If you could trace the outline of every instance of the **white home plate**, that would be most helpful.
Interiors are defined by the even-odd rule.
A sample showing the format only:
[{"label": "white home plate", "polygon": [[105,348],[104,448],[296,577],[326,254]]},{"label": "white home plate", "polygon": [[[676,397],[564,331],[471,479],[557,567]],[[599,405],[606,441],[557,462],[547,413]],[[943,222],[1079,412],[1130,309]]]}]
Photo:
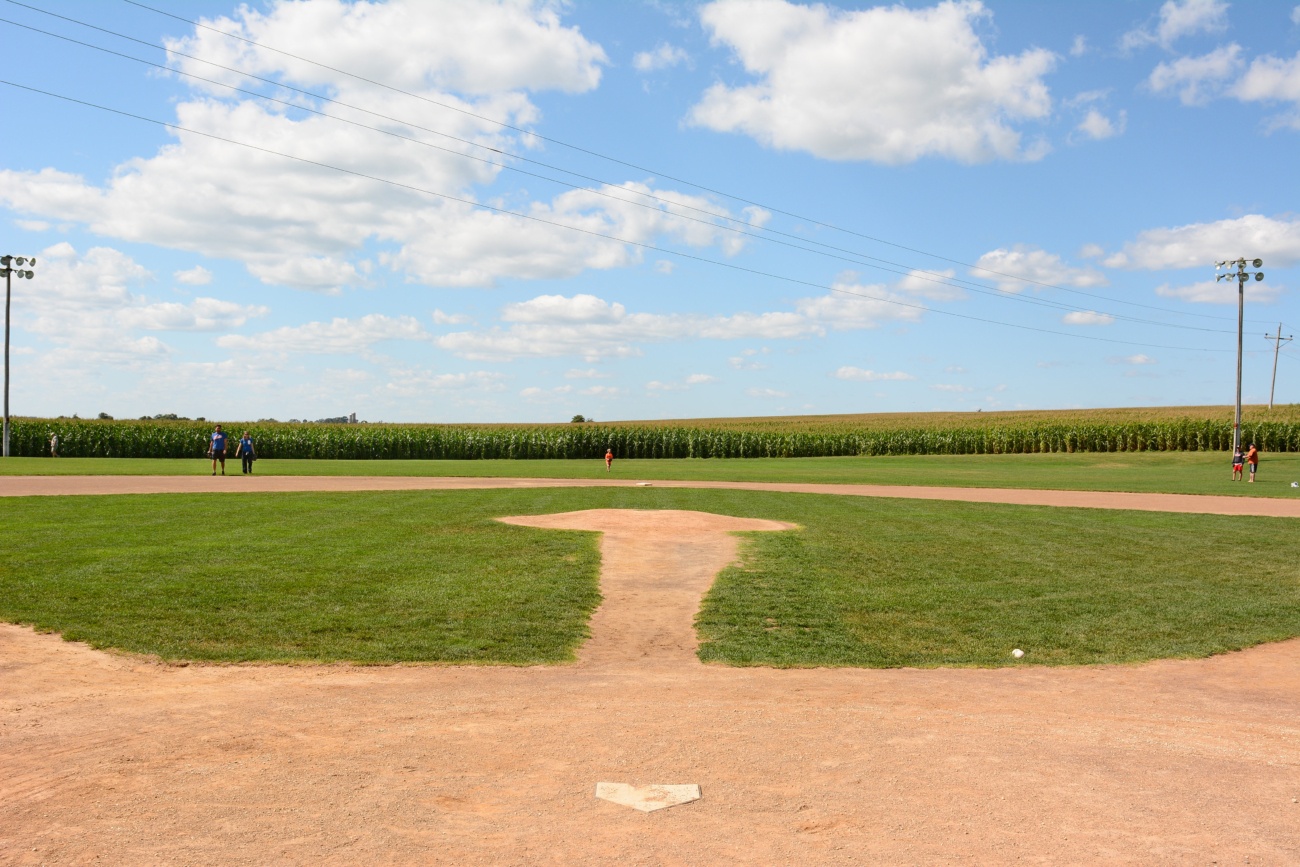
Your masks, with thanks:
[{"label": "white home plate", "polygon": [[624,783],[598,782],[595,797],[646,812],[654,811],[691,802],[702,798],[699,784],[681,785],[651,785],[639,787]]}]

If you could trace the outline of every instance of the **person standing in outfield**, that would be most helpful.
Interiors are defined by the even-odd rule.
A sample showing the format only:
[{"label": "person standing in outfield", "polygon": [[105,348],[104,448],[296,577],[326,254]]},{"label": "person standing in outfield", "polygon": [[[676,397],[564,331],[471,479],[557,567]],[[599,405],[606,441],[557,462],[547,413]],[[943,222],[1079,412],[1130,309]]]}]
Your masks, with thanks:
[{"label": "person standing in outfield", "polygon": [[253,441],[248,431],[244,431],[239,441],[235,455],[242,458],[242,470],[244,474],[252,474],[253,463],[256,459],[256,454]]},{"label": "person standing in outfield", "polygon": [[1241,480],[1243,473],[1244,457],[1240,445],[1235,447],[1232,461],[1233,481]]},{"label": "person standing in outfield", "polygon": [[1249,482],[1254,482],[1256,474],[1259,457],[1259,452],[1254,443],[1250,444],[1245,460],[1248,466],[1249,474]]},{"label": "person standing in outfield", "polygon": [[607,473],[611,472],[612,463],[614,456],[612,451],[612,447],[607,447],[605,458]]},{"label": "person standing in outfield", "polygon": [[216,424],[214,432],[210,437],[208,454],[212,461],[212,475],[215,477],[218,461],[221,465],[221,475],[225,475],[226,434],[222,430],[222,425]]},{"label": "person standing in outfield", "polygon": [[57,433],[52,433],[50,440],[50,447],[51,457],[58,457],[59,438]]}]

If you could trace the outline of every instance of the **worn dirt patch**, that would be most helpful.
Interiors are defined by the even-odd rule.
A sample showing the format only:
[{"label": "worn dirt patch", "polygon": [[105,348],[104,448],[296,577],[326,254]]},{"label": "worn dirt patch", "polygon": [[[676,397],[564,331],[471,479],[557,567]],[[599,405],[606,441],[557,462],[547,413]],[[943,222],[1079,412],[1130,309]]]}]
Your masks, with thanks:
[{"label": "worn dirt patch", "polygon": [[600,531],[602,602],[590,620],[591,636],[578,653],[582,665],[611,666],[633,663],[644,666],[699,665],[693,621],[701,599],[718,572],[736,560],[739,541],[733,532],[792,530],[792,524],[769,520],[731,517],[694,511],[599,509],[557,514],[500,518],[503,522],[535,528]]}]

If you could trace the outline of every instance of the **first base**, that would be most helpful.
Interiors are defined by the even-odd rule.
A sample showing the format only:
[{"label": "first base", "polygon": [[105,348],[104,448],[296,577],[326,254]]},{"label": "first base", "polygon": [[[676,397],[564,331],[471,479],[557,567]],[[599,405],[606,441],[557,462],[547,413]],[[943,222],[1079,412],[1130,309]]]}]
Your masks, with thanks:
[{"label": "first base", "polygon": [[596,788],[596,797],[617,804],[630,807],[645,812],[650,812],[691,802],[701,798],[701,791],[698,784],[681,785],[652,785],[637,787],[625,783],[599,782]]}]

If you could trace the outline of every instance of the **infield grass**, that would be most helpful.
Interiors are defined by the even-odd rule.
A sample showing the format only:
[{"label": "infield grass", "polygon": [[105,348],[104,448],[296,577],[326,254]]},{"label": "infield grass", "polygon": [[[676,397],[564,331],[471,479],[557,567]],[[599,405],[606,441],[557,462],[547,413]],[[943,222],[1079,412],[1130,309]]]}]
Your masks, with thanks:
[{"label": "infield grass", "polygon": [[7,499],[0,548],[0,619],[60,632],[67,638],[176,660],[537,663],[572,660],[598,599],[596,534],[505,526],[493,517],[599,508],[687,509],[791,521],[801,530],[747,535],[741,564],[724,571],[705,600],[698,620],[702,659],[738,665],[810,666],[997,666],[1011,664],[1010,649],[1026,649],[1024,664],[1112,663],[1207,655],[1300,635],[1300,534],[1289,520],[725,491],[606,488],[496,491],[41,497]]},{"label": "infield grass", "polygon": [[[1300,488],[1290,488],[1291,481],[1300,481],[1300,454],[1264,454],[1257,483],[1232,482],[1228,454],[1200,452],[1145,452],[1003,455],[716,459],[615,460],[611,477],[624,479],[911,485],[1202,494],[1300,498]],[[342,460],[263,460],[256,463],[256,474],[292,476],[410,476],[566,478],[607,478],[603,461],[583,460],[352,461]],[[0,460],[0,475],[209,475],[211,463],[201,460],[90,458],[11,458]],[[228,472],[239,477],[239,463],[228,462]]]}]

